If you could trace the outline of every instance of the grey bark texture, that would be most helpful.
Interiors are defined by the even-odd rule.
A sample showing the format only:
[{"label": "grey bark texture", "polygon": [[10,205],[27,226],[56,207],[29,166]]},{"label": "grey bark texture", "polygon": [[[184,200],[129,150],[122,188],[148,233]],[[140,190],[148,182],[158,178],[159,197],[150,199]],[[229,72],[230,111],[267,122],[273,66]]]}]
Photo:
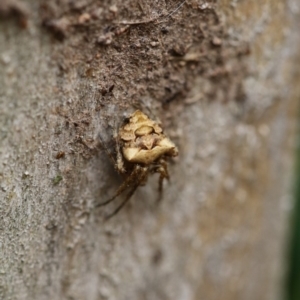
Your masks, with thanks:
[{"label": "grey bark texture", "polygon": [[[246,1],[154,1],[122,0],[108,1],[84,0],[80,1],[28,0],[22,2],[5,0],[0,5],[0,299],[119,299],[225,300],[280,299],[282,292],[288,219],[291,203],[291,188],[297,115],[300,93],[300,38],[299,34],[300,4],[298,0]],[[165,182],[163,200],[157,204],[157,175],[150,176],[147,184],[138,189],[127,206],[115,217],[105,222],[104,216],[115,208],[125,196],[123,194],[108,206],[95,208],[96,204],[104,201],[113,195],[122,181],[99,142],[99,134],[107,143],[107,148],[114,154],[114,133],[126,115],[138,108],[162,122],[165,130],[179,148],[179,157],[169,162],[170,182]]]}]

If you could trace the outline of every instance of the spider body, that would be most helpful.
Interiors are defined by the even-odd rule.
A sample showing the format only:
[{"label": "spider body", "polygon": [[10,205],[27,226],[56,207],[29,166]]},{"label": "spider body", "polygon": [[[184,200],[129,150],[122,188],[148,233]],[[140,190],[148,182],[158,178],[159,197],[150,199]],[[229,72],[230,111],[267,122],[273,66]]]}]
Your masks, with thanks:
[{"label": "spider body", "polygon": [[169,179],[169,175],[167,167],[167,159],[178,155],[178,150],[174,143],[164,134],[161,126],[138,109],[129,117],[127,121],[119,130],[117,134],[117,160],[115,166],[118,172],[127,175],[124,181],[117,190],[114,196],[103,203],[98,204],[97,206],[105,205],[111,202],[123,192],[128,189],[129,191],[124,200],[108,218],[116,214],[131,198],[138,186],[143,185],[147,182],[148,174],[159,173],[159,192],[161,196],[164,179]]}]

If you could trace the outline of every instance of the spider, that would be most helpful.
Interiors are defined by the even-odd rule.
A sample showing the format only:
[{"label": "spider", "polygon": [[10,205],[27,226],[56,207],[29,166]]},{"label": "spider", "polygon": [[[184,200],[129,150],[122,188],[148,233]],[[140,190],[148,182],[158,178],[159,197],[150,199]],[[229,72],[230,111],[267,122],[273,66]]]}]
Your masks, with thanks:
[{"label": "spider", "polygon": [[116,170],[121,174],[127,174],[123,182],[112,197],[105,202],[97,204],[96,207],[105,205],[113,201],[128,188],[128,193],[123,201],[111,214],[106,217],[108,219],[117,214],[131,198],[138,187],[146,184],[149,174],[159,173],[159,194],[161,198],[164,179],[169,179],[169,175],[167,165],[167,159],[178,155],[178,150],[174,143],[163,133],[163,130],[158,123],[152,120],[145,114],[139,110],[136,110],[124,123],[118,132],[116,137],[117,141],[117,145],[116,149],[117,155],[117,162],[109,152],[108,154],[114,162]]}]

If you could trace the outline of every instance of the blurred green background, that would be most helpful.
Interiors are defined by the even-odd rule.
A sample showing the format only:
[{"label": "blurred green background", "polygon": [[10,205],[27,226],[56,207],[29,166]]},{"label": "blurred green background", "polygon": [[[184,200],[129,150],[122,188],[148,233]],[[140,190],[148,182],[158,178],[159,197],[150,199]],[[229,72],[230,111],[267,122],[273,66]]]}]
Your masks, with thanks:
[{"label": "blurred green background", "polygon": [[292,230],[290,247],[289,258],[289,267],[287,276],[286,295],[286,299],[291,300],[300,300],[300,143],[299,124],[298,126],[298,132],[297,155],[297,162],[295,170],[296,174],[295,187],[295,198],[294,209],[292,215],[291,224]]}]

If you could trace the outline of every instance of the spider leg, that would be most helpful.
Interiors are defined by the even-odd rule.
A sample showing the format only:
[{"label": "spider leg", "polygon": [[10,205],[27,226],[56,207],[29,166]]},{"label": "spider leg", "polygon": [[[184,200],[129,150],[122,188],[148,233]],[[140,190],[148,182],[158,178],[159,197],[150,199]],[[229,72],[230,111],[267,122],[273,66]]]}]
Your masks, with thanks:
[{"label": "spider leg", "polygon": [[164,176],[161,172],[160,174],[159,179],[159,189],[158,187],[159,195],[159,201],[162,197],[163,187],[163,181],[165,177]]},{"label": "spider leg", "polygon": [[116,165],[115,165],[119,173],[125,173],[126,171],[125,166],[124,168],[124,163],[123,156],[121,152],[120,142],[120,138],[118,134],[117,128],[115,126],[115,133],[114,133],[116,141],[116,148],[117,158]]},{"label": "spider leg", "polygon": [[120,139],[118,134],[118,130],[117,126],[114,125],[114,138],[116,142],[116,159],[114,156],[109,150],[105,144],[105,143],[100,134],[98,134],[98,137],[100,141],[100,143],[102,147],[105,151],[107,155],[110,159],[114,167],[118,173],[122,175],[122,174],[126,173],[126,168],[125,170],[124,162],[120,147]]},{"label": "spider leg", "polygon": [[124,201],[111,213],[104,218],[107,220],[109,219],[118,213],[125,205],[131,198],[134,193],[138,187],[140,185],[136,184],[127,195]]},{"label": "spider leg", "polygon": [[167,162],[163,159],[161,161],[161,165],[163,166],[164,174],[165,174],[165,178],[168,180],[170,180],[170,178],[168,170],[168,166]]},{"label": "spider leg", "polygon": [[138,181],[137,181],[133,187],[127,195],[124,201],[111,213],[104,218],[107,220],[116,215],[126,204],[129,201],[136,190],[147,176],[147,172],[148,168],[143,168],[139,171],[141,171],[140,177]]},{"label": "spider leg", "polygon": [[141,169],[140,169],[141,167],[140,166],[136,166],[131,173],[124,181],[117,190],[113,197],[109,198],[107,201],[100,203],[99,203],[94,207],[98,207],[103,206],[113,201],[114,200],[123,192],[130,186],[132,181],[137,177],[134,176],[138,175]]},{"label": "spider leg", "polygon": [[161,161],[160,159],[160,166],[158,167],[157,172],[160,173],[159,179],[158,196],[158,202],[160,202],[162,198],[163,190],[163,181],[166,177],[167,180],[169,180],[169,175],[166,161],[162,159]]}]

